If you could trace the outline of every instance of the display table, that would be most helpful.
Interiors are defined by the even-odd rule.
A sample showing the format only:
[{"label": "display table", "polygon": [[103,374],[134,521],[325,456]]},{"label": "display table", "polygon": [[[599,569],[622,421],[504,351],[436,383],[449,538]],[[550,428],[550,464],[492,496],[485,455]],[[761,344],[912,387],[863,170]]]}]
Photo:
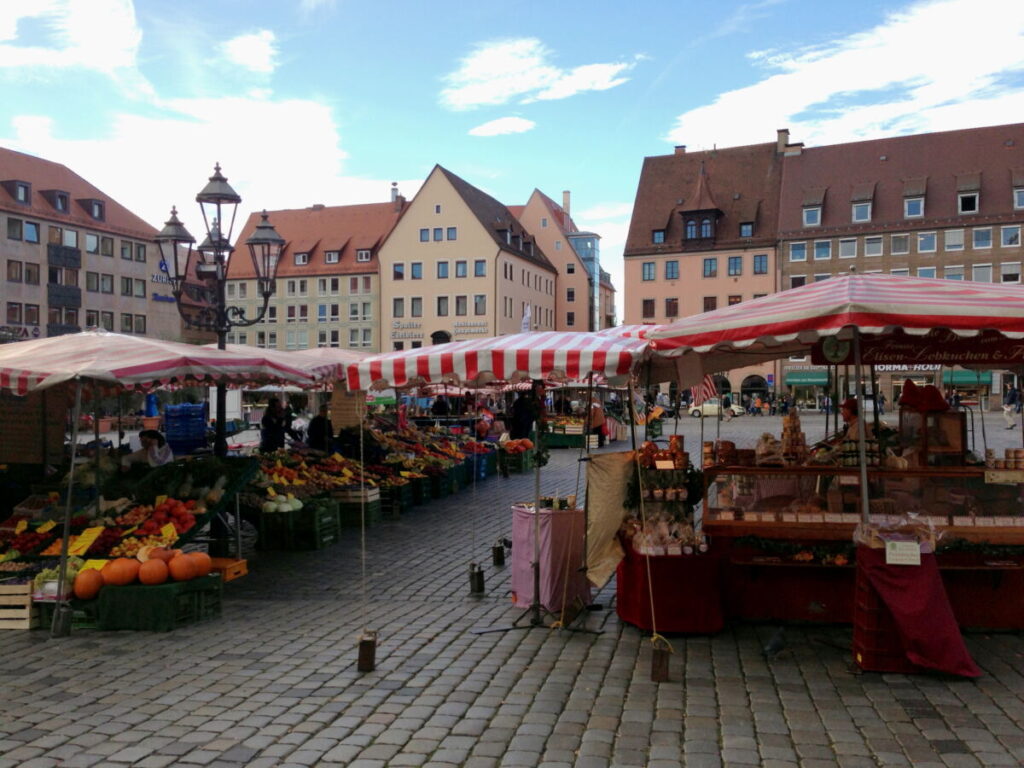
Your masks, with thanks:
[{"label": "display table", "polygon": [[551,613],[561,613],[563,608],[581,607],[591,603],[590,585],[582,569],[585,534],[585,516],[582,509],[566,510],[541,509],[539,515],[534,514],[532,505],[517,504],[512,507],[511,591],[516,606],[526,608],[532,604],[534,592],[533,564],[535,548],[535,521],[539,522],[540,604]]},{"label": "display table", "polygon": [[[635,552],[629,542],[623,542],[625,556],[617,568],[617,614],[624,621],[646,630],[656,630],[660,633],[714,633],[720,631],[724,624],[721,593],[721,556],[713,551],[703,554],[675,556],[645,556]],[[651,615],[651,591],[648,587],[648,565],[650,569],[650,581],[653,585],[654,621]]]}]

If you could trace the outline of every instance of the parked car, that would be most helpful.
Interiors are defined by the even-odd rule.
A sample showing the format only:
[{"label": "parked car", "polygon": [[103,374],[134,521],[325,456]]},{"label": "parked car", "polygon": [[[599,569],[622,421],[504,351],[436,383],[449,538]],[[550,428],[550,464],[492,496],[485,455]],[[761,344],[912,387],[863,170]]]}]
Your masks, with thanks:
[{"label": "parked car", "polygon": [[[699,406],[690,406],[690,415],[695,418],[706,416],[712,416],[717,417],[720,412],[720,398],[709,398]],[[730,408],[733,416],[739,416],[743,415],[744,411],[742,407],[731,403]]]}]

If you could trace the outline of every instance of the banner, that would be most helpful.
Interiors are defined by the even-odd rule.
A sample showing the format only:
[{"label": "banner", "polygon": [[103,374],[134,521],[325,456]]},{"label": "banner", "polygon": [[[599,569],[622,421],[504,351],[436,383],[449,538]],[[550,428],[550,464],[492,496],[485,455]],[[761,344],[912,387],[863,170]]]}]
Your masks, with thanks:
[{"label": "banner", "polygon": [[[911,336],[901,333],[883,338],[861,337],[861,358],[864,365],[913,366],[917,368],[959,365],[982,366],[1005,368],[1024,365],[1024,339],[1012,340],[988,331],[972,337],[961,337],[948,330],[938,330],[922,336]],[[812,347],[811,361],[819,365],[854,365],[853,342],[830,337],[818,342]]]}]

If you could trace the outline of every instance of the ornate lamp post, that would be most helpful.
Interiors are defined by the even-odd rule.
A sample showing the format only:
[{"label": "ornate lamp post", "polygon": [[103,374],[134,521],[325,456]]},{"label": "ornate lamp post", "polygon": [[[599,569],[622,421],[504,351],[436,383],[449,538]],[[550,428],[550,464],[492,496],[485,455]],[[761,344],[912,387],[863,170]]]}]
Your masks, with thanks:
[{"label": "ornate lamp post", "polygon": [[[226,304],[227,260],[234,250],[230,240],[240,196],[230,187],[217,164],[209,182],[196,197],[203,215],[207,236],[199,246],[194,248],[195,239],[178,219],[176,208],[172,208],[170,218],[156,238],[162,257],[161,268],[167,273],[179,313],[189,327],[216,332],[218,349],[226,349],[226,336],[232,328],[254,325],[263,319],[275,288],[279,257],[285,242],[269,223],[266,211],[251,237],[246,240],[255,271],[258,292],[263,302],[255,318],[247,318],[244,309]],[[187,311],[180,302],[192,261],[193,251],[197,254],[195,273],[210,289],[212,303]],[[226,389],[222,381],[216,387],[217,412],[214,451],[217,456],[226,456],[227,448],[225,430]],[[230,214],[230,222],[226,234],[221,227],[225,212]]]}]

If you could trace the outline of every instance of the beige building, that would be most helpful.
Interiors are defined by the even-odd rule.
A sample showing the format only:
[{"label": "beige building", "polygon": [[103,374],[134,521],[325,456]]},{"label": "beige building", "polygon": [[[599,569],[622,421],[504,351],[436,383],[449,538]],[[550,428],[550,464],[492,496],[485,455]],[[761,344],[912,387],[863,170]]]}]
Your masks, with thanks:
[{"label": "beige building", "polygon": [[[0,342],[72,333],[91,327],[174,340],[183,339],[183,325],[153,236],[158,231],[62,164],[0,148],[0,250],[4,263],[2,298],[5,319],[0,331]],[[202,290],[188,285],[186,303],[205,300]],[[187,331],[186,340],[207,340],[205,335]]]},{"label": "beige building", "polygon": [[[608,273],[600,269],[599,246],[600,236],[594,233],[580,232],[570,215],[570,191],[564,191],[562,206],[539,190],[535,189],[525,206],[511,206],[510,209],[527,231],[533,234],[538,245],[558,271],[555,296],[555,331],[591,331],[615,326],[615,291]],[[599,276],[596,296],[594,289],[594,273],[597,269]]]},{"label": "beige building", "polygon": [[[276,292],[261,323],[248,327],[239,327],[229,334],[228,342],[280,349],[302,349],[314,347],[341,347],[370,352],[381,352],[379,253],[382,244],[408,204],[393,187],[391,202],[329,207],[317,204],[309,208],[267,212],[269,221],[286,242],[278,269]],[[262,304],[245,241],[260,221],[260,214],[250,214],[236,242],[236,250],[229,263],[227,304],[242,307],[249,318],[257,317]]]},{"label": "beige building", "polygon": [[555,325],[555,291],[557,271],[528,232],[504,205],[440,166],[435,166],[381,247],[379,257],[381,276],[381,345],[383,349],[405,349],[460,340],[520,332],[528,315],[530,330],[552,330]]}]

